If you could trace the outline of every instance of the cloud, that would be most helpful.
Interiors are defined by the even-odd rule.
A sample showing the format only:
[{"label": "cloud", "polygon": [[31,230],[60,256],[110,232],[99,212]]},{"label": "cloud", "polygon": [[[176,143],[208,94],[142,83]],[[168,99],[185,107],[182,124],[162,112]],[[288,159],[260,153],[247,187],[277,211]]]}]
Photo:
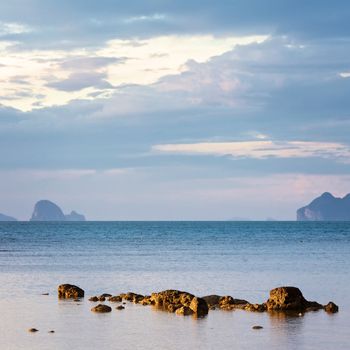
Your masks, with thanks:
[{"label": "cloud", "polygon": [[202,154],[221,156],[231,156],[235,158],[250,158],[263,159],[272,157],[283,158],[304,158],[317,157],[329,159],[336,159],[343,162],[350,163],[350,147],[346,145],[335,143],[328,143],[304,141],[287,141],[282,142],[270,141],[244,141],[242,142],[207,142],[187,144],[172,144],[156,145],[151,148],[154,151],[169,153],[190,154]]},{"label": "cloud", "polygon": [[4,36],[20,34],[26,33],[30,33],[33,29],[26,25],[14,22],[1,22],[0,20],[0,37],[4,37]]},{"label": "cloud", "polygon": [[82,73],[74,73],[70,74],[68,78],[63,80],[50,83],[47,84],[48,87],[68,92],[74,91],[78,91],[83,89],[91,87],[95,87],[101,89],[113,89],[112,85],[106,81],[106,73],[91,72],[91,73],[84,72]]}]

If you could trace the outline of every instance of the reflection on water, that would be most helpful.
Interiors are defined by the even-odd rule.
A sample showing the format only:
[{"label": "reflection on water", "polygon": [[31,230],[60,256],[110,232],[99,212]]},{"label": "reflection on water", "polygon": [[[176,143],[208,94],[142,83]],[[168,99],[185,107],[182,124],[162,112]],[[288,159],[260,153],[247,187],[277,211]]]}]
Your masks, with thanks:
[{"label": "reflection on water", "polygon": [[[0,224],[0,350],[83,349],[140,349],[144,350],[231,349],[289,350],[299,349],[335,350],[350,349],[348,331],[350,327],[350,300],[348,291],[350,287],[350,223],[239,223],[235,222],[207,223],[119,223],[22,223]],[[129,291],[144,294],[167,289],[179,289],[198,295],[221,294],[260,303],[268,299],[268,290],[281,285],[295,285],[303,291],[305,298],[325,304],[332,299],[341,307],[337,315],[329,315],[322,311],[305,313],[301,317],[293,315],[246,312],[241,310],[231,311],[211,310],[206,318],[182,317],[147,306],[127,304],[125,310],[117,311],[114,304],[111,314],[95,314],[90,311],[93,304],[86,299],[79,302],[57,300],[57,285],[63,283],[77,284],[85,290],[87,296],[108,292],[114,295]],[[35,335],[26,331],[33,327],[40,330]],[[252,330],[253,325],[262,325],[262,330]],[[49,291],[49,296],[40,295]],[[53,334],[46,332],[56,330]]]}]

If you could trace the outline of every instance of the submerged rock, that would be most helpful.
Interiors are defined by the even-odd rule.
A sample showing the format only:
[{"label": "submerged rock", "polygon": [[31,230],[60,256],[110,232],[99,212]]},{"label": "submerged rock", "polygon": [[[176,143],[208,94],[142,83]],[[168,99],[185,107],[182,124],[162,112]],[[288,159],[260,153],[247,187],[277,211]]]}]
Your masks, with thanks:
[{"label": "submerged rock", "polygon": [[259,325],[256,325],[252,327],[252,329],[257,330],[263,329],[263,327]]},{"label": "submerged rock", "polygon": [[112,311],[112,308],[110,306],[102,304],[100,304],[96,306],[91,309],[91,311],[99,313],[107,313]]},{"label": "submerged rock", "polygon": [[32,332],[33,333],[38,332],[38,329],[34,328],[30,328],[29,330],[28,328],[28,332]]},{"label": "submerged rock", "polygon": [[126,308],[124,306],[120,305],[115,308],[118,310],[123,310]]},{"label": "submerged rock", "polygon": [[84,297],[84,290],[80,288],[77,286],[69,284],[63,284],[58,287],[58,297],[61,298],[71,298],[75,299],[79,298]]}]

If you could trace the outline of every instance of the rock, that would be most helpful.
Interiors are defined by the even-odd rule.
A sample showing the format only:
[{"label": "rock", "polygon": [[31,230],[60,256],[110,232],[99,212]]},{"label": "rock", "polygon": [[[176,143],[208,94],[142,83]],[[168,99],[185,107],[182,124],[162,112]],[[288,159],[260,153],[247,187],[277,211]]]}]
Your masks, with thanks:
[{"label": "rock", "polygon": [[96,296],[92,296],[94,297],[90,297],[89,300],[89,301],[96,302],[100,299]]},{"label": "rock", "polygon": [[99,296],[98,299],[98,300],[102,302],[106,300],[107,299],[103,296]]},{"label": "rock", "polygon": [[39,200],[35,205],[33,213],[30,221],[65,221],[65,217],[61,209],[54,203],[48,200]]},{"label": "rock", "polygon": [[194,297],[191,302],[189,307],[197,316],[201,317],[207,315],[209,310],[208,307],[208,305],[204,299],[196,297]]},{"label": "rock", "polygon": [[79,298],[84,297],[84,290],[74,285],[67,284],[63,284],[58,287],[58,297],[61,298],[71,298],[75,299]]},{"label": "rock", "polygon": [[306,300],[299,289],[295,287],[279,287],[270,291],[270,297],[266,303],[266,307],[268,311],[308,311],[322,308],[322,305],[316,302]]},{"label": "rock", "polygon": [[151,305],[152,303],[151,296],[145,296],[139,303],[142,305]]},{"label": "rock", "polygon": [[342,198],[338,198],[334,197],[331,193],[325,192],[319,197],[315,199],[308,205],[297,210],[297,220],[300,221],[350,221],[350,194],[348,194]]},{"label": "rock", "polygon": [[221,309],[227,310],[231,310],[237,308],[244,308],[245,305],[249,304],[249,302],[245,300],[239,299],[235,299],[231,296],[224,296],[219,299],[219,305]]},{"label": "rock", "polygon": [[182,315],[185,316],[192,315],[193,313],[193,312],[190,308],[186,306],[183,306],[179,308],[174,312],[178,315]]},{"label": "rock", "polygon": [[99,296],[101,297],[108,298],[112,297],[112,295],[108,293],[104,293]]},{"label": "rock", "polygon": [[82,300],[78,299],[74,299],[75,302],[80,302]]},{"label": "rock", "polygon": [[121,305],[120,305],[116,307],[117,310],[121,310],[125,309],[125,307]]},{"label": "rock", "polygon": [[16,221],[18,220],[13,217],[5,215],[0,213],[0,221],[9,222],[7,221],[12,222]]},{"label": "rock", "polygon": [[263,327],[259,325],[256,325],[251,328],[255,330],[263,329]]},{"label": "rock", "polygon": [[112,308],[107,305],[101,304],[100,304],[96,306],[91,309],[91,311],[99,313],[107,313],[112,311]]},{"label": "rock", "polygon": [[43,293],[40,295],[47,296],[50,294],[48,293]]},{"label": "rock", "polygon": [[84,216],[73,211],[69,215],[64,215],[60,207],[54,203],[48,200],[40,200],[35,204],[32,216],[30,221],[86,221]]},{"label": "rock", "polygon": [[158,307],[162,307],[167,310],[169,304],[180,305],[185,306],[189,306],[191,302],[194,297],[195,296],[189,293],[176,290],[166,290],[158,293],[152,293],[150,299],[152,304],[153,304]]},{"label": "rock", "polygon": [[265,303],[259,304],[252,304],[248,303],[243,306],[243,309],[247,311],[258,312],[263,312],[267,310],[267,307]]},{"label": "rock", "polygon": [[339,310],[339,306],[332,302],[329,302],[328,304],[324,306],[324,310],[329,313],[337,313]]},{"label": "rock", "polygon": [[28,332],[32,332],[33,333],[38,332],[38,329],[34,328],[30,328],[29,330],[28,328]]},{"label": "rock", "polygon": [[68,221],[86,221],[86,219],[84,215],[80,214],[79,214],[75,211],[71,211],[71,213],[70,214],[66,214],[65,216],[65,220]]},{"label": "rock", "polygon": [[210,295],[202,297],[207,303],[210,308],[218,306],[219,306],[220,299],[224,298],[218,295]]},{"label": "rock", "polygon": [[55,333],[55,331],[53,330],[51,330],[47,333]]},{"label": "rock", "polygon": [[110,297],[109,297],[108,301],[113,302],[122,302],[122,297],[120,296],[112,296]]}]

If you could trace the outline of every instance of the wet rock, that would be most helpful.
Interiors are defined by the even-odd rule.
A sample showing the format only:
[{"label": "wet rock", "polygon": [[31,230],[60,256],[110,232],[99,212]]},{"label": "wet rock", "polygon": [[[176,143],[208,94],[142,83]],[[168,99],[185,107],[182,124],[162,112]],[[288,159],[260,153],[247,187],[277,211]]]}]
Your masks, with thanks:
[{"label": "wet rock", "polygon": [[252,329],[257,330],[263,329],[263,327],[259,325],[256,325],[252,327]]},{"label": "wet rock", "polygon": [[322,306],[315,302],[310,302],[306,300],[299,289],[295,287],[279,287],[270,291],[270,296],[266,303],[267,311],[304,311],[310,308],[321,308]]},{"label": "wet rock", "polygon": [[84,297],[84,290],[78,287],[78,286],[67,284],[63,284],[58,287],[58,297],[61,298],[71,298],[75,299],[79,298]]},{"label": "wet rock", "polygon": [[227,310],[231,310],[236,308],[240,308],[243,309],[249,302],[245,300],[240,299],[236,299],[231,296],[224,296],[219,299],[219,307],[222,309]]},{"label": "wet rock", "polygon": [[140,294],[135,294],[132,301],[137,304],[138,303],[140,303],[144,298],[144,296]]},{"label": "wet rock", "polygon": [[259,304],[251,304],[249,303],[244,305],[243,309],[247,311],[258,312],[263,312],[267,310],[267,307],[265,303]]},{"label": "wet rock", "polygon": [[209,310],[208,305],[204,299],[196,297],[194,297],[191,302],[189,307],[197,316],[201,317],[207,315]]},{"label": "wet rock", "polygon": [[112,311],[112,308],[108,306],[103,304],[100,304],[96,306],[91,309],[91,311],[99,313],[107,313]]},{"label": "wet rock", "polygon": [[151,296],[145,296],[139,303],[142,305],[151,305],[152,303]]},{"label": "wet rock", "polygon": [[50,294],[48,293],[43,293],[40,295],[47,296]]},{"label": "wet rock", "polygon": [[34,328],[30,328],[29,330],[28,328],[28,332],[32,332],[33,333],[38,332],[38,329]]},{"label": "wet rock", "polygon": [[99,296],[98,299],[99,301],[103,302],[107,299],[103,296]]},{"label": "wet rock", "polygon": [[186,306],[183,306],[179,308],[174,312],[178,315],[182,315],[185,316],[192,315],[193,313],[193,312],[190,308]]},{"label": "wet rock", "polygon": [[53,330],[51,330],[47,333],[51,333],[51,334],[56,332]]},{"label": "wet rock", "polygon": [[112,295],[107,293],[104,293],[102,294],[98,297],[102,298],[105,297],[103,298],[107,298],[112,297]]},{"label": "wet rock", "polygon": [[207,303],[210,308],[219,306],[220,300],[224,297],[217,295],[210,295],[202,297]]},{"label": "wet rock", "polygon": [[167,309],[168,311],[174,313],[172,312],[177,312],[175,311],[183,306],[180,304],[168,304]]},{"label": "wet rock", "polygon": [[117,310],[121,310],[125,309],[125,307],[121,305],[120,305],[116,307]]},{"label": "wet rock", "polygon": [[122,302],[122,297],[118,295],[119,296],[113,296],[109,297],[108,301],[113,302]]},{"label": "wet rock", "polygon": [[90,297],[89,300],[89,301],[96,302],[100,299],[96,296],[92,296],[94,297]]},{"label": "wet rock", "polygon": [[332,302],[329,302],[328,304],[324,306],[324,310],[329,313],[337,313],[339,310],[339,306]]},{"label": "wet rock", "polygon": [[158,293],[152,293],[150,299],[152,304],[153,304],[158,307],[162,307],[165,309],[167,308],[169,304],[188,306],[190,305],[192,300],[195,296],[189,293],[176,290],[166,290]]},{"label": "wet rock", "polygon": [[80,302],[82,300],[78,299],[74,299],[74,302]]}]

